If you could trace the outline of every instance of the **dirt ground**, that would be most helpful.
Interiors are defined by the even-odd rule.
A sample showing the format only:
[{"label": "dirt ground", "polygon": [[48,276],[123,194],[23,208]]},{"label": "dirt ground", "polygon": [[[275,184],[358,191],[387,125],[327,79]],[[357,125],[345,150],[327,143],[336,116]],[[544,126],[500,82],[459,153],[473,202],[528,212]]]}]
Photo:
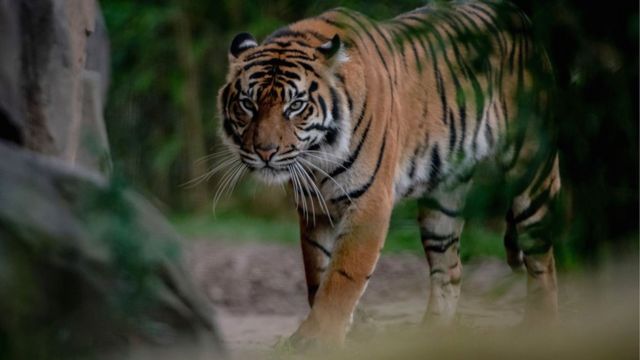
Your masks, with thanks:
[{"label": "dirt ground", "polygon": [[[268,352],[281,339],[291,334],[308,311],[301,256],[299,247],[256,243],[235,245],[204,240],[195,240],[190,247],[186,259],[197,285],[202,288],[217,310],[218,321],[226,342],[232,354],[252,352]],[[399,324],[411,326],[420,322],[428,296],[428,269],[424,257],[409,253],[399,254],[383,254],[360,304],[351,338],[356,340],[359,334],[388,329]],[[475,328],[509,326],[518,323],[522,315],[526,280],[524,274],[514,274],[504,262],[497,259],[484,259],[465,264],[462,291],[458,313],[458,323]]]}]

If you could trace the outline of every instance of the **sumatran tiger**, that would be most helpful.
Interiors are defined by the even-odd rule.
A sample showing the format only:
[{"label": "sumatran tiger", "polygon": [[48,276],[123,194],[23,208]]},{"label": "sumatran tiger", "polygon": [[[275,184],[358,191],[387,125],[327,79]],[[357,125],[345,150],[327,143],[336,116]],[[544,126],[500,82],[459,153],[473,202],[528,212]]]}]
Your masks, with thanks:
[{"label": "sumatran tiger", "polygon": [[491,161],[504,171],[506,183],[504,190],[510,198],[504,241],[509,264],[515,269],[524,265],[528,274],[525,319],[554,319],[557,314],[557,287],[549,220],[553,201],[561,187],[557,151],[550,124],[553,81],[551,66],[543,49],[532,41],[531,23],[522,11],[507,2],[484,2],[434,3],[379,23],[360,13],[341,7],[278,29],[259,44],[250,33],[240,33],[231,41],[227,82],[219,91],[220,133],[233,158],[226,160],[231,169],[225,178],[227,185],[246,169],[268,183],[291,183],[298,211],[301,242],[310,312],[291,338],[294,345],[315,342],[343,343],[355,308],[372,275],[386,237],[394,204],[405,197],[418,199],[421,239],[430,271],[430,294],[424,322],[428,324],[448,324],[453,321],[460,292],[462,269],[459,253],[464,201],[476,167],[483,160]]}]

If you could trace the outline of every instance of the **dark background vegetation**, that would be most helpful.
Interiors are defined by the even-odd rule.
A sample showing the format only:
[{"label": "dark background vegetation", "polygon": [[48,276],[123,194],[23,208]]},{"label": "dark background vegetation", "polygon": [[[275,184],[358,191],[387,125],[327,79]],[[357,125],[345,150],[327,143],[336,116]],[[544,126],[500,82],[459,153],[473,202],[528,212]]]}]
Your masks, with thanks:
[{"label": "dark background vegetation", "polygon": [[[112,81],[106,117],[116,172],[151,197],[171,215],[178,227],[189,235],[218,236],[233,239],[257,239],[295,241],[297,230],[290,200],[277,188],[273,192],[245,177],[232,196],[219,203],[214,219],[211,206],[218,178],[200,186],[185,188],[183,184],[205,172],[207,164],[195,161],[219,148],[216,113],[216,94],[226,75],[228,46],[235,33],[249,31],[260,40],[278,27],[337,6],[349,7],[381,20],[423,5],[425,1],[352,0],[348,1],[241,0],[164,0],[150,1],[102,0],[102,5],[112,44]],[[533,21],[536,39],[547,48],[555,68],[558,87],[557,121],[563,181],[561,203],[562,223],[559,227],[557,251],[562,265],[595,264],[604,257],[619,253],[638,254],[638,4],[628,1],[608,3],[573,0],[555,1],[521,0],[514,2],[525,10]],[[495,187],[481,180],[470,202],[475,210],[463,240],[463,258],[501,254],[503,206],[491,196]],[[406,203],[395,212],[387,249],[419,249],[414,205]]]}]

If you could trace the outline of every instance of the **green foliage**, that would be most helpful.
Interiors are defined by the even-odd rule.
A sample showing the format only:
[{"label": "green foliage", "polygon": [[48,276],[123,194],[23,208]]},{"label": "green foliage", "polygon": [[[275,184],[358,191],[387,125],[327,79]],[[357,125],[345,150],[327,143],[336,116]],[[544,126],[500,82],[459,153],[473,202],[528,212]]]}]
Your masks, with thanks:
[{"label": "green foliage", "polygon": [[[213,238],[235,243],[245,243],[258,240],[273,243],[296,245],[299,240],[299,232],[296,216],[277,218],[265,218],[258,216],[247,216],[247,213],[237,212],[225,212],[217,215],[204,215],[184,214],[174,216],[171,220],[175,227],[186,236],[192,238]],[[422,255],[423,251],[420,240],[419,226],[416,220],[417,210],[415,202],[406,201],[397,206],[392,216],[389,233],[384,249],[385,253],[402,252],[407,251]],[[465,261],[477,257],[492,257],[503,256],[504,252],[502,245],[502,230],[495,230],[479,222],[473,222],[466,227],[462,237],[461,258]]]},{"label": "green foliage", "polygon": [[[217,146],[216,95],[227,71],[227,52],[230,41],[237,32],[250,31],[259,41],[279,27],[337,6],[352,8],[377,19],[385,19],[422,5],[425,1],[315,0],[237,1],[172,0],[146,1],[103,0],[102,5],[112,41],[113,78],[107,112],[107,124],[117,169],[136,185],[182,213],[189,213],[195,205],[187,200],[191,190],[179,187],[189,180],[194,159],[187,157],[187,146],[194,141],[203,141],[209,153]],[[586,259],[597,262],[604,247],[611,253],[628,251],[628,243],[637,246],[638,220],[638,13],[636,4],[630,2],[617,4],[586,3],[577,0],[557,1],[515,0],[532,18],[536,40],[547,49],[554,67],[557,86],[555,124],[559,147],[563,189],[558,210],[562,221],[555,225],[559,263],[571,266]],[[251,237],[258,231],[262,238],[292,238],[297,229],[287,197],[256,189],[254,182],[241,183],[231,199],[218,204],[219,215],[210,234],[226,234],[230,237]],[[502,183],[480,181],[468,204],[467,214],[481,223],[500,223],[506,208]],[[387,248],[412,248],[417,235],[413,214],[405,206],[395,212]],[[187,137],[185,88],[190,73],[194,72],[198,80],[196,97],[202,109],[200,116],[203,127],[200,140]],[[490,238],[497,247],[502,243],[501,228],[493,225],[489,231],[469,223],[464,230],[479,233],[463,235],[462,251],[498,252],[492,248],[468,250]],[[196,66],[188,71],[183,65],[177,19],[186,19],[190,36],[186,54],[193,57]],[[206,214],[190,222],[187,215],[181,218],[187,230],[212,225]],[[220,178],[214,177],[207,186],[211,201]]]}]

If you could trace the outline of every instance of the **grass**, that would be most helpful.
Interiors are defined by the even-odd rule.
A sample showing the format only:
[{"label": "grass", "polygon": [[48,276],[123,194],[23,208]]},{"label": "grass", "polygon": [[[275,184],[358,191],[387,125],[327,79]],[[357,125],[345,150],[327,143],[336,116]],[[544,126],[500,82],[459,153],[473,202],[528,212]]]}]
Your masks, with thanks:
[{"label": "grass", "polygon": [[251,241],[270,242],[290,244],[294,244],[298,238],[298,225],[294,218],[290,221],[278,219],[267,219],[260,217],[248,217],[238,213],[224,213],[216,216],[203,214],[195,215],[180,215],[171,217],[171,221],[181,234],[189,238],[206,238],[237,241]]},{"label": "grass", "polygon": [[[293,245],[298,244],[299,234],[297,219],[271,218],[264,216],[253,216],[249,217],[238,211],[224,211],[217,214],[179,215],[172,216],[171,220],[178,230],[187,238],[200,238],[219,239],[228,241],[253,242],[266,242]],[[385,245],[384,252],[389,253],[406,251],[418,253],[422,253],[419,230],[416,220],[416,206],[414,202],[404,202],[395,208],[391,221],[389,233]],[[502,233],[488,227],[480,222],[468,222],[461,238],[461,256],[464,262],[475,257],[501,257],[505,255],[502,244]]]}]

